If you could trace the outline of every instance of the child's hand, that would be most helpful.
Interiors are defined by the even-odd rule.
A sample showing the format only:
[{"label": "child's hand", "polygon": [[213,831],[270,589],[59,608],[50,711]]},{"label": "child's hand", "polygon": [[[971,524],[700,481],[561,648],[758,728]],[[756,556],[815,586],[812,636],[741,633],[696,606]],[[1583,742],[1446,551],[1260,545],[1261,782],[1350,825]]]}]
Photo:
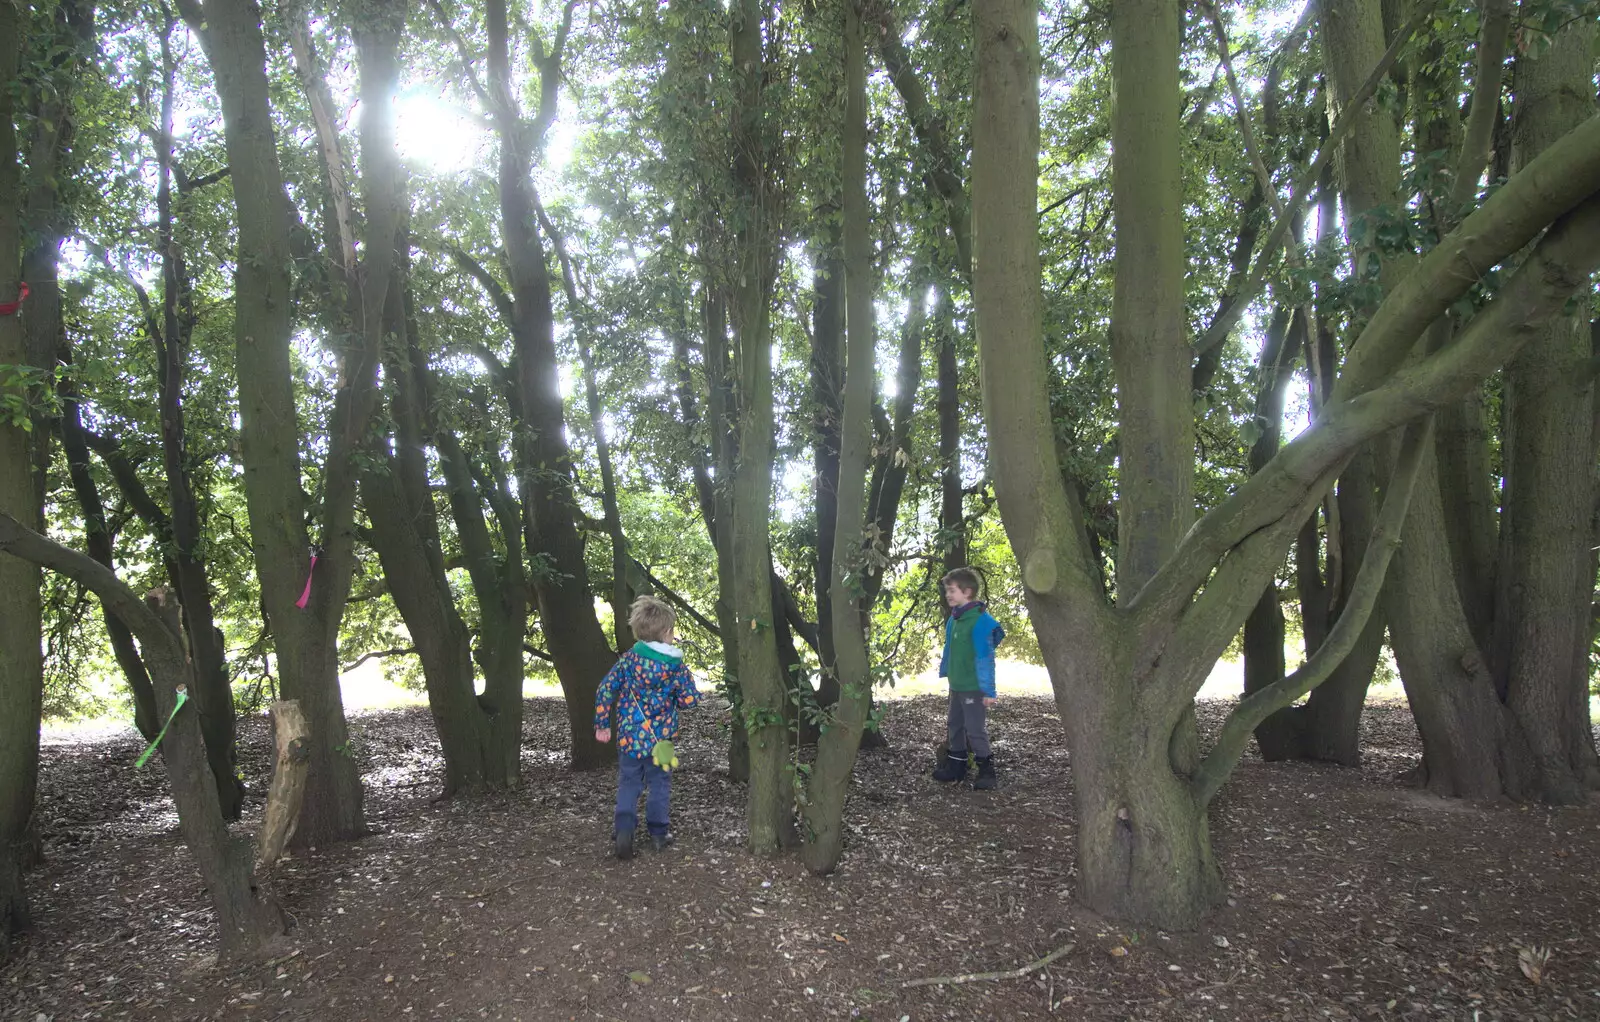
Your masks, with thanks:
[{"label": "child's hand", "polygon": [[994,697],[984,697],[983,703],[986,708],[995,706],[998,702],[998,699]]},{"label": "child's hand", "polygon": [[609,728],[596,728],[594,734],[597,741],[601,743],[608,743],[611,739],[611,732]]}]

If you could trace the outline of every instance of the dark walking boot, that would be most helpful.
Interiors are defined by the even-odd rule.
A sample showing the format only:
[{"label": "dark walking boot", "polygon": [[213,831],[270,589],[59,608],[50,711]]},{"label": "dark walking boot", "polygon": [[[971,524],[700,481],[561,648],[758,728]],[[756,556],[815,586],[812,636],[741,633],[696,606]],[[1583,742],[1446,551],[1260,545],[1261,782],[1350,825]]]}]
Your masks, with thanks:
[{"label": "dark walking boot", "polygon": [[997,779],[992,756],[977,758],[977,773],[973,784],[974,790],[994,790],[997,786]]},{"label": "dark walking boot", "polygon": [[627,860],[632,858],[634,854],[633,842],[634,830],[617,830],[614,835],[614,854],[618,860]]},{"label": "dark walking boot", "polygon": [[932,778],[937,781],[945,783],[957,783],[964,780],[968,769],[968,762],[964,755],[959,756],[953,753],[948,753],[944,762],[932,772]]},{"label": "dark walking boot", "polygon": [[657,852],[665,851],[669,847],[676,843],[675,836],[669,832],[661,834],[652,834],[650,837],[653,850]]}]

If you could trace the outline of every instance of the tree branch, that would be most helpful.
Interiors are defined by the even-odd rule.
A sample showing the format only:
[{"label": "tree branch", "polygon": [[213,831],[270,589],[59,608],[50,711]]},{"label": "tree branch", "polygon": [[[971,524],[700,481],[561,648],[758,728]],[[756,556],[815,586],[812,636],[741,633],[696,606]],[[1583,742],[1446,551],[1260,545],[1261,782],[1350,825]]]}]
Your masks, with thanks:
[{"label": "tree branch", "polygon": [[553,657],[547,652],[537,648],[530,644],[524,643],[523,648],[526,653],[531,655],[548,663],[554,663]]},{"label": "tree branch", "polygon": [[1327,679],[1355,646],[1380,597],[1388,566],[1400,544],[1403,526],[1423,461],[1434,437],[1432,416],[1408,428],[1385,496],[1384,503],[1350,593],[1338,620],[1318,651],[1294,673],[1243,699],[1228,716],[1213,748],[1200,765],[1192,781],[1200,804],[1209,804],[1238,763],[1255,728],[1275,712],[1290,705]]},{"label": "tree branch", "polygon": [[509,329],[514,320],[514,303],[509,293],[483,264],[464,250],[452,244],[446,244],[445,249],[459,267],[479,283],[493,303],[499,316]]},{"label": "tree branch", "polygon": [[416,654],[418,650],[414,647],[394,648],[367,652],[351,664],[341,667],[341,672],[349,672],[358,668],[367,661],[374,659]]},{"label": "tree branch", "polygon": [[1422,0],[1409,20],[1400,30],[1363,85],[1341,111],[1315,159],[1298,181],[1289,202],[1279,216],[1262,247],[1249,277],[1226,314],[1218,318],[1195,344],[1195,355],[1202,354],[1225,340],[1244,311],[1262,288],[1294,221],[1303,210],[1323,171],[1356,121],[1358,112],[1372,97],[1410,39],[1430,16],[1439,0]]},{"label": "tree branch", "polygon": [[[1196,523],[1156,576],[1127,604],[1163,619],[1174,619],[1229,549],[1298,506],[1305,491],[1364,442],[1452,401],[1513,355],[1546,317],[1558,312],[1600,258],[1600,118],[1593,117],[1547,149],[1497,191],[1390,293],[1363,331],[1348,361],[1345,374],[1316,422],[1286,447],[1262,470]],[[1404,370],[1395,372],[1390,364],[1484,272],[1524,246],[1553,220],[1553,225],[1494,302],[1475,317],[1453,345]]]},{"label": "tree branch", "polygon": [[152,497],[127,454],[118,441],[84,429],[84,438],[88,446],[100,456],[129,505],[149,529],[165,540],[173,534],[170,516]]},{"label": "tree branch", "polygon": [[1069,943],[1026,965],[1011,970],[933,977],[908,981],[902,984],[902,989],[930,986],[956,985],[984,981],[998,981],[1022,978],[1030,973],[1043,968],[1073,951],[1076,947],[1076,943]]},{"label": "tree branch", "polygon": [[681,609],[693,619],[696,624],[720,640],[722,636],[718,627],[692,606],[688,600],[668,587],[641,562],[634,558],[629,558],[651,585],[661,592],[668,601]]},{"label": "tree branch", "polygon": [[174,165],[174,169],[178,170],[177,179],[180,194],[188,194],[213,184],[219,183],[231,175],[231,168],[226,166],[216,171],[194,178],[190,178]]},{"label": "tree branch", "polygon": [[183,663],[182,642],[134,591],[110,569],[84,554],[61,545],[27,528],[7,514],[0,512],[0,551],[50,570],[84,586],[94,592],[108,611],[116,615],[140,640],[141,644],[162,644],[168,653],[176,652],[176,663]]},{"label": "tree branch", "polygon": [[[1509,41],[1512,16],[1511,0],[1482,0],[1480,7],[1480,33],[1475,64],[1475,75],[1466,128],[1451,197],[1452,205],[1458,210],[1468,205],[1476,194],[1479,180],[1489,160],[1494,125],[1498,113],[1501,88],[1501,72]],[[1454,216],[1445,226],[1454,227]]]},{"label": "tree branch", "polygon": [[486,111],[493,112],[495,108],[487,91],[473,69],[474,60],[471,55],[462,36],[458,33],[439,0],[428,0],[438,19],[439,23],[453,43],[460,58],[463,73]]},{"label": "tree branch", "polygon": [[538,110],[530,130],[534,147],[540,145],[558,113],[559,88],[564,50],[571,30],[575,9],[582,0],[568,0],[564,9],[561,23],[558,28],[549,54],[536,59],[541,85]]}]

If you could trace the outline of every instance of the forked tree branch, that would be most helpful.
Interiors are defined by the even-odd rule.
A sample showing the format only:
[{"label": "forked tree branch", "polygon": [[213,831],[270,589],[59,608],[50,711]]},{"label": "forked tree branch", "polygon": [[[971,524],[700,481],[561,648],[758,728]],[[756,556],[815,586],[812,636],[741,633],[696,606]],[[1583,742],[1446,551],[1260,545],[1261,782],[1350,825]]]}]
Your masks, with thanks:
[{"label": "forked tree branch", "polygon": [[1316,653],[1292,674],[1245,698],[1230,713],[1217,740],[1192,779],[1197,800],[1203,805],[1209,803],[1238,763],[1255,728],[1275,712],[1290,705],[1327,679],[1355,646],[1379,600],[1388,567],[1400,544],[1404,522],[1422,465],[1433,438],[1433,420],[1431,416],[1407,429],[1372,536],[1345,606],[1332,630]]}]

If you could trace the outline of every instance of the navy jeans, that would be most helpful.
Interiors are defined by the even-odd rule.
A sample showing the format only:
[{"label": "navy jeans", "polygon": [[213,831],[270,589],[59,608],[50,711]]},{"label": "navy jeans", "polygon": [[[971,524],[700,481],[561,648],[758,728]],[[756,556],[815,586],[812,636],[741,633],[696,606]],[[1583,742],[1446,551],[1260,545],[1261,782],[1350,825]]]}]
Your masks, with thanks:
[{"label": "navy jeans", "polygon": [[664,835],[668,832],[671,783],[671,773],[656,765],[652,759],[635,757],[619,750],[619,776],[615,818],[616,832],[633,832],[637,826],[637,804],[641,792],[647,790],[645,818],[648,832],[653,835]]}]

